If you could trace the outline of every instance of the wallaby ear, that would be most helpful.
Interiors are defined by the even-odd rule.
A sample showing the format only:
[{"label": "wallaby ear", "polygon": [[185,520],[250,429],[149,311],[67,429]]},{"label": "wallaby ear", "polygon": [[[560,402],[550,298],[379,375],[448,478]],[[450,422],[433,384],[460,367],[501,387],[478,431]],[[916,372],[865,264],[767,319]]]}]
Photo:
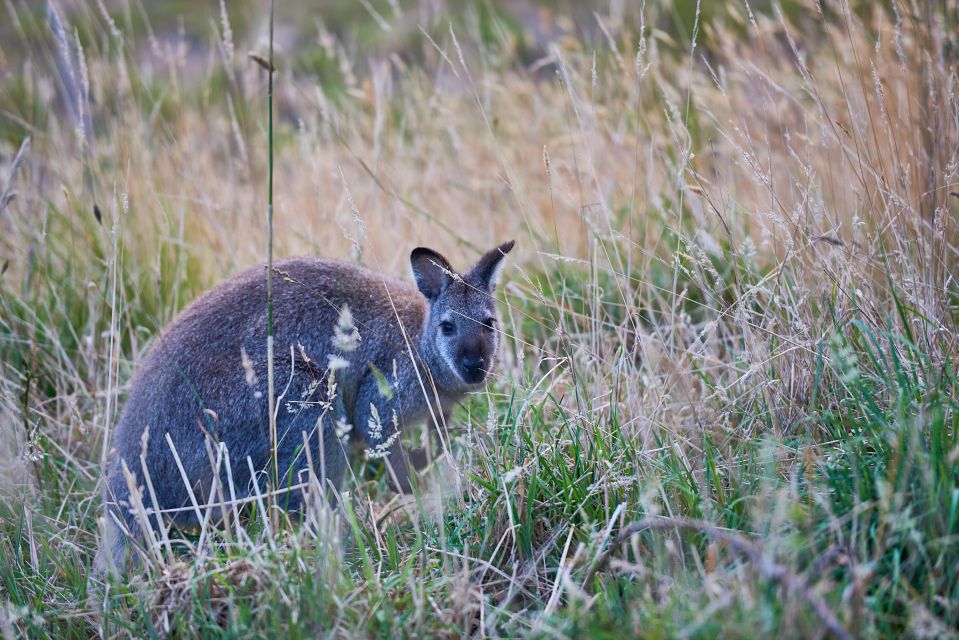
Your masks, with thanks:
[{"label": "wallaby ear", "polygon": [[448,261],[440,254],[428,248],[418,247],[413,250],[410,257],[412,270],[416,282],[419,289],[427,299],[432,300],[439,296],[452,280],[453,270]]},{"label": "wallaby ear", "polygon": [[484,288],[491,292],[495,287],[502,265],[502,261],[506,254],[510,252],[516,242],[512,240],[498,246],[484,254],[475,266],[466,274],[466,279],[479,287]]}]

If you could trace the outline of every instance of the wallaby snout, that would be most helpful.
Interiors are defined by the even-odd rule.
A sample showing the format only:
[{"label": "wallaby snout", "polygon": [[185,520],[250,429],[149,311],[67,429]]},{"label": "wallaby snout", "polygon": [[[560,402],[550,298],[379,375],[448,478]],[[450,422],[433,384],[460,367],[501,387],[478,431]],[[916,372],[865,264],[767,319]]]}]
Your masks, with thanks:
[{"label": "wallaby snout", "polygon": [[464,331],[466,335],[459,340],[455,350],[455,360],[458,364],[461,377],[467,384],[478,384],[483,382],[490,370],[486,367],[491,362],[497,346],[497,336],[494,329],[486,328],[495,325],[495,320],[489,318],[484,321],[482,326],[470,331],[468,326]]},{"label": "wallaby snout", "polygon": [[467,355],[462,360],[462,365],[465,379],[471,383],[477,383],[482,381],[487,372],[484,366],[486,362],[486,358],[472,355]]},{"label": "wallaby snout", "polygon": [[[303,504],[302,478],[316,477],[320,486],[339,485],[345,473],[349,438],[360,438],[369,456],[386,458],[394,486],[405,491],[411,488],[406,457],[399,440],[400,433],[432,416],[447,415],[464,394],[487,380],[494,366],[499,336],[493,293],[502,261],[514,244],[510,241],[487,252],[471,270],[459,275],[438,252],[419,247],[410,254],[416,286],[345,262],[298,257],[277,263],[273,289],[277,450],[273,452],[267,407],[266,291],[263,267],[253,268],[215,287],[188,306],[166,329],[138,369],[114,434],[105,490],[106,532],[96,565],[126,569],[132,550],[160,525],[155,509],[175,525],[197,525],[196,502],[221,502],[262,492],[263,471],[275,464],[287,492],[278,503],[297,512]],[[219,487],[230,487],[236,496],[210,495]],[[150,492],[144,492],[148,473]]]}]

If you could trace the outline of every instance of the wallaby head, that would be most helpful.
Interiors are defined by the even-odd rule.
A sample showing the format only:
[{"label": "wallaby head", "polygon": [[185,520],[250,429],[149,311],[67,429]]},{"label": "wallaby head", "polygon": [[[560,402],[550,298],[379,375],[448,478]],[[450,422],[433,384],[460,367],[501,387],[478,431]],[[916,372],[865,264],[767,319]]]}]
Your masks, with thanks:
[{"label": "wallaby head", "polygon": [[498,325],[495,303],[492,296],[504,256],[514,247],[514,241],[509,241],[489,251],[470,269],[462,274],[457,273],[443,256],[433,250],[421,247],[413,250],[411,256],[412,271],[418,287],[429,302],[429,310],[420,340],[420,349],[428,360],[434,381],[440,391],[458,393],[481,384],[492,370],[498,344]]}]

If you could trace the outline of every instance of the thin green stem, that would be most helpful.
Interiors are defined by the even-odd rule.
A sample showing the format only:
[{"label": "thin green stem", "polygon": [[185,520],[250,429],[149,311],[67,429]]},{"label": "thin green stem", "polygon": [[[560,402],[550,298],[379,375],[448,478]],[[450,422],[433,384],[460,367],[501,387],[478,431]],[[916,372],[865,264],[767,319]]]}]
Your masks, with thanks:
[{"label": "thin green stem", "polygon": [[274,0],[270,2],[269,38],[268,97],[268,192],[267,215],[267,329],[268,389],[268,404],[271,447],[271,455],[273,462],[273,488],[278,486],[277,434],[274,391],[273,296],[272,286],[273,274],[273,164],[274,158],[273,135],[273,92],[274,54]]}]

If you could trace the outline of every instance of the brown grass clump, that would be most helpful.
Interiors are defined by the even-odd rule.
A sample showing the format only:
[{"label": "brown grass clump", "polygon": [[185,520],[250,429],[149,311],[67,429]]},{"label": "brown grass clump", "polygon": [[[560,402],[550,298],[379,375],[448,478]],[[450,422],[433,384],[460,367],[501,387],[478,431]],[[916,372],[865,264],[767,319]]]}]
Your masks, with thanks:
[{"label": "brown grass clump", "polygon": [[221,626],[226,627],[230,621],[230,604],[237,591],[262,589],[270,579],[261,568],[246,560],[233,560],[218,569],[214,575],[197,576],[193,566],[187,562],[177,561],[164,566],[162,572],[154,580],[156,588],[145,608],[150,612],[152,624],[162,633],[167,634],[172,630],[171,619],[174,614],[188,619],[193,617],[193,607],[202,606],[207,616]]}]

